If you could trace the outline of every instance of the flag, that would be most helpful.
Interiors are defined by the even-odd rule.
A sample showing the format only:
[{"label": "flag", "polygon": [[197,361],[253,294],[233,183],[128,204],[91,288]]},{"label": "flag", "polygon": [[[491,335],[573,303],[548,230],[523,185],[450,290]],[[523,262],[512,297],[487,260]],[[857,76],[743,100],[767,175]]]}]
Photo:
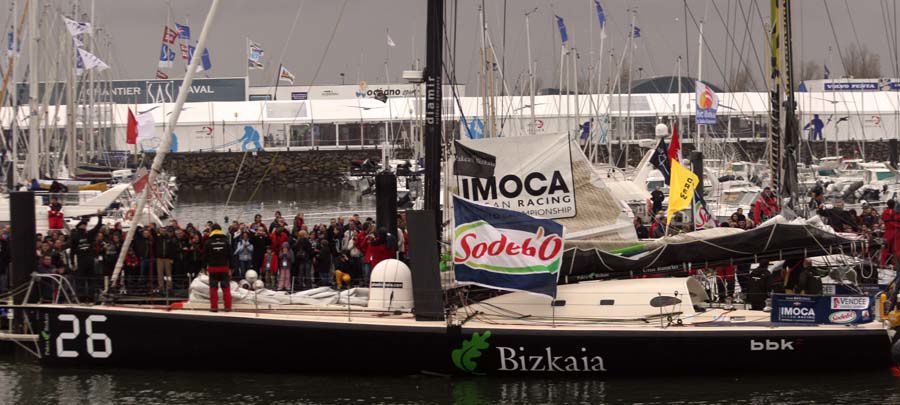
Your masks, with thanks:
[{"label": "flag", "polygon": [[564,21],[560,16],[556,15],[555,14],[562,44],[566,44],[568,40],[567,30]]},{"label": "flag", "polygon": [[126,139],[126,144],[130,144],[132,145],[136,144],[138,131],[137,121],[131,109],[129,107],[128,112],[127,128]]},{"label": "flag", "polygon": [[291,83],[289,84],[294,84],[294,82],[295,76],[287,70],[284,66],[280,66],[279,73],[279,80],[285,81]]},{"label": "flag", "polygon": [[667,155],[669,159],[674,159],[681,162],[682,156],[679,137],[677,127],[677,125],[673,125],[673,132],[668,150]]},{"label": "flag", "polygon": [[91,24],[84,22],[80,22],[67,18],[63,16],[63,19],[68,30],[73,37],[81,34],[86,33],[91,34],[92,30]]},{"label": "flag", "polygon": [[157,69],[155,77],[158,79],[168,79],[169,77],[167,74]]},{"label": "flag", "polygon": [[599,24],[601,28],[605,28],[605,25],[606,19],[604,11],[599,1],[600,0],[594,0],[597,15],[599,22]]},{"label": "flag", "polygon": [[[201,57],[201,63],[196,67],[196,72],[206,71],[211,69],[211,63],[208,48],[205,48],[203,53]],[[192,59],[197,48],[193,46],[189,46],[189,57]]]},{"label": "flag", "polygon": [[142,166],[135,171],[134,178],[135,179],[132,183],[132,186],[135,191],[135,194],[139,194],[143,191],[147,184],[149,176],[149,172],[146,168]]},{"label": "flag", "polygon": [[671,223],[671,217],[676,213],[684,209],[689,208],[696,188],[699,182],[699,178],[692,172],[673,159],[671,163],[671,176],[670,189],[667,212],[667,223]]},{"label": "flag", "polygon": [[703,124],[712,125],[716,124],[716,114],[718,106],[718,100],[717,96],[711,88],[700,81],[695,81],[696,95],[696,124]]},{"label": "flag", "polygon": [[76,48],[80,48],[84,47],[84,43],[79,39],[76,37],[72,37],[73,43],[73,47]]},{"label": "flag", "polygon": [[95,69],[100,71],[110,68],[107,64],[94,55],[78,47],[78,56],[81,62],[83,69]]},{"label": "flag", "polygon": [[462,144],[458,141],[454,141],[456,152],[456,157],[453,167],[453,175],[483,178],[489,178],[493,176],[496,165],[496,156],[467,147]]},{"label": "flag", "polygon": [[656,169],[660,171],[664,178],[666,185],[670,183],[671,160],[668,156],[668,150],[664,139],[661,138],[651,157],[650,162],[654,167]]},{"label": "flag", "polygon": [[455,279],[462,285],[477,285],[504,290],[521,291],[548,296],[555,299],[564,246],[564,226],[552,220],[536,218],[520,212],[474,203],[453,195],[454,228],[453,257]]},{"label": "flag", "polygon": [[169,46],[165,44],[161,44],[158,66],[160,68],[170,68],[174,65],[175,53]]},{"label": "flag", "polygon": [[151,139],[155,137],[155,122],[152,113],[148,111],[138,113],[136,117],[137,132],[135,140],[139,142],[146,139]]},{"label": "flag", "polygon": [[188,45],[186,44],[180,44],[182,59],[187,60],[185,61],[189,60],[190,50],[189,52]]},{"label": "flag", "polygon": [[396,45],[394,41],[392,39],[389,34],[386,34],[387,38],[387,45],[391,47],[395,47]]},{"label": "flag", "polygon": [[162,42],[170,45],[174,44],[179,35],[178,31],[176,31],[167,26],[164,26],[164,34],[163,32]]},{"label": "flag", "polygon": [[830,71],[827,65],[824,65],[824,78],[825,80],[829,79],[830,75]]},{"label": "flag", "polygon": [[630,34],[632,38],[636,39],[641,37],[641,30],[638,26],[634,25],[631,25],[632,29]]},{"label": "flag", "polygon": [[16,54],[15,45],[15,40],[13,31],[9,31],[7,37],[7,52],[8,56],[13,56]]},{"label": "flag", "polygon": [[190,40],[190,30],[189,26],[176,23],[175,22],[177,33],[178,31],[178,39]]},{"label": "flag", "polygon": [[248,60],[248,67],[251,69],[263,69],[264,66],[261,60],[264,54],[263,48],[258,44],[252,41],[249,41]]}]

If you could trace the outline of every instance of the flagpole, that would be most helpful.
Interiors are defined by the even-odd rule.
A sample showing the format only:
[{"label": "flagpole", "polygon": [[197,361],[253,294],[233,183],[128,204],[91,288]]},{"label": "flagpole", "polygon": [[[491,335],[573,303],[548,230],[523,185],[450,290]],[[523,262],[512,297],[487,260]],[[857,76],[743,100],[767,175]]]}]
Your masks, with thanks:
[{"label": "flagpole", "polygon": [[202,53],[206,48],[207,35],[213,23],[220,0],[213,0],[208,13],[199,38],[197,48],[201,53],[201,58],[190,58],[190,64],[181,84],[173,111],[170,117],[160,144],[156,152],[148,177],[148,181],[138,200],[136,210],[115,266],[110,285],[115,285],[121,272],[125,257],[132,242],[137,228],[140,223],[144,208],[147,202],[148,190],[154,186],[157,176],[161,170],[166,155],[171,147],[174,128],[178,121],[180,113],[189,93],[190,88],[197,66],[202,58]]},{"label": "flagpole", "polygon": [[275,83],[275,87],[273,96],[273,100],[277,100],[277,92],[280,82],[280,77],[283,64],[279,63],[279,66],[276,72]]},{"label": "flagpole", "polygon": [[250,75],[249,70],[250,72],[250,40],[248,36],[244,38],[246,43],[245,48],[246,57],[244,62],[245,66],[245,75],[247,82],[248,87],[250,80]]}]

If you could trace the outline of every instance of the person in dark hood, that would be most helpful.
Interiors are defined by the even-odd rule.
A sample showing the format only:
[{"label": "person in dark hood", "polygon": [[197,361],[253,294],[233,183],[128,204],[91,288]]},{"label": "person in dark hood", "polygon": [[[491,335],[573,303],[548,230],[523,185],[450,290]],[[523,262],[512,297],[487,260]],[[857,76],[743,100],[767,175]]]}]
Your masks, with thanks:
[{"label": "person in dark hood", "polygon": [[230,271],[229,264],[231,257],[231,250],[228,238],[222,231],[218,224],[213,224],[211,228],[210,235],[205,244],[204,253],[204,260],[206,264],[209,278],[209,286],[210,312],[217,312],[218,308],[218,291],[220,287],[223,290],[224,308],[226,312],[230,312],[232,305],[232,298],[230,288]]},{"label": "person in dark hood", "polygon": [[102,218],[103,218],[102,211],[98,211],[98,218],[97,223],[92,229],[88,230],[89,217],[84,217],[78,224],[72,234],[70,243],[71,251],[74,255],[76,259],[75,284],[79,294],[85,297],[89,297],[93,292],[88,285],[94,273],[94,267],[95,251],[92,247],[97,235],[101,228],[103,223]]}]

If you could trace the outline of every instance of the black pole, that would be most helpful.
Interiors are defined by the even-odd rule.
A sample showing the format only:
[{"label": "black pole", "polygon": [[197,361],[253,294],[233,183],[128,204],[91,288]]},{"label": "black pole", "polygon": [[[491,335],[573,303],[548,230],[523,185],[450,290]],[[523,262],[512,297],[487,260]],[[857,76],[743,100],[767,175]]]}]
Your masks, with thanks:
[{"label": "black pole", "polygon": [[[692,172],[697,176],[699,181],[694,193],[694,200],[702,197],[703,193],[704,178],[703,171],[704,171],[703,164],[703,152],[694,150],[690,154],[690,160]],[[697,215],[693,202],[691,205],[691,229],[696,231],[696,223],[695,216]]]},{"label": "black pole", "polygon": [[378,228],[384,227],[388,233],[397,234],[397,176],[386,170],[376,175],[376,182],[375,186],[376,196],[376,223]]},{"label": "black pole", "polygon": [[36,270],[36,258],[34,253],[36,233],[34,192],[27,191],[25,192],[10,192],[9,197],[11,234],[10,239],[10,244],[12,265],[9,280],[10,286],[17,286],[28,281],[31,273]]},{"label": "black pole", "polygon": [[444,0],[429,0],[427,7],[426,62],[425,75],[426,92],[425,103],[426,110],[425,121],[426,119],[424,146],[425,152],[425,193],[424,209],[434,213],[439,237],[441,233],[440,183],[442,151],[442,88],[443,22]]},{"label": "black pole", "polygon": [[891,139],[888,141],[889,147],[889,159],[891,168],[896,170],[898,167],[898,139]]},{"label": "black pole", "polygon": [[[279,64],[279,66],[276,72],[275,88],[273,94],[273,100],[277,100],[277,92],[280,81],[280,77],[281,71],[283,64]],[[249,76],[248,79],[249,81]]]}]

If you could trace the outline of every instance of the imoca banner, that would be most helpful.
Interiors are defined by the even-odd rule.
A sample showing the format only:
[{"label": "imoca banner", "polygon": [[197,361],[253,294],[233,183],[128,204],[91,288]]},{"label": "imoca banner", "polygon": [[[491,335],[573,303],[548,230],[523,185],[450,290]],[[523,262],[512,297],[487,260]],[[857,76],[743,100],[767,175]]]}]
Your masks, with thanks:
[{"label": "imoca banner", "polygon": [[522,291],[555,297],[558,274],[561,266],[564,243],[564,227],[552,220],[536,218],[519,212],[476,204],[454,195],[453,200],[455,229],[453,246],[455,278],[461,284],[470,284],[505,290]]}]

